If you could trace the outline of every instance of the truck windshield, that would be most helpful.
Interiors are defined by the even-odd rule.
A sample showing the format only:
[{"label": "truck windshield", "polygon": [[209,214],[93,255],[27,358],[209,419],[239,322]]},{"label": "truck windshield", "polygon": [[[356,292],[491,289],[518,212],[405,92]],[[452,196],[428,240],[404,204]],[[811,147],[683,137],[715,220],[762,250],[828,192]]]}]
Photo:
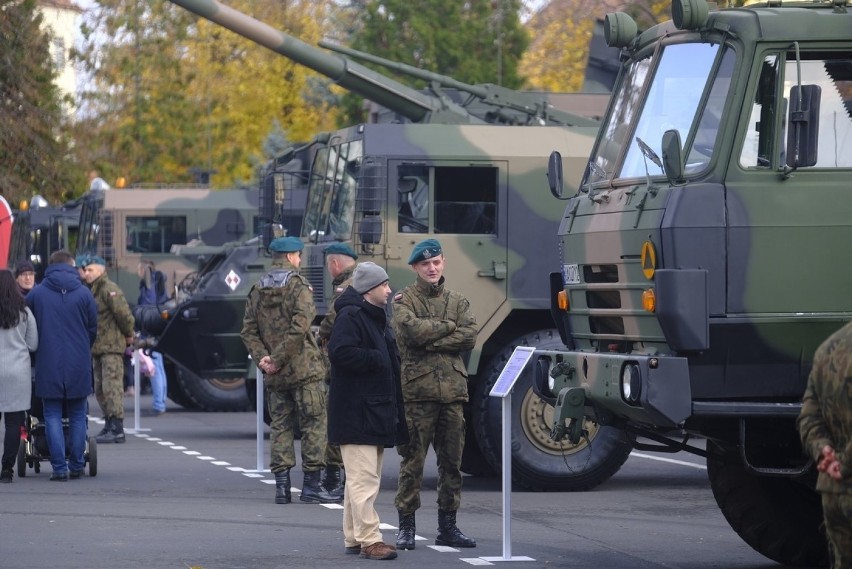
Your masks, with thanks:
[{"label": "truck windshield", "polygon": [[335,240],[346,240],[351,238],[354,221],[354,212],[360,172],[363,156],[363,140],[355,140],[325,147],[317,151],[311,170],[304,224],[302,228],[302,236],[312,241]]},{"label": "truck windshield", "polygon": [[[665,46],[661,51],[630,63],[623,80],[597,147],[593,162],[611,178],[616,172],[618,178],[631,178],[644,177],[646,165],[637,138],[641,139],[660,156],[663,132],[672,129],[678,130],[685,146],[686,174],[702,171],[709,164],[719,127],[719,122],[728,92],[735,58],[732,50],[726,50],[715,73],[714,67],[721,45],[688,43]],[[647,168],[650,175],[662,175],[662,169],[649,161]],[[618,171],[618,161],[623,154],[624,158]]]},{"label": "truck windshield", "polygon": [[82,206],[80,216],[78,240],[76,252],[78,256],[84,254],[93,255],[97,254],[97,242],[100,229],[100,213],[103,207],[103,191],[91,191],[82,201]]}]

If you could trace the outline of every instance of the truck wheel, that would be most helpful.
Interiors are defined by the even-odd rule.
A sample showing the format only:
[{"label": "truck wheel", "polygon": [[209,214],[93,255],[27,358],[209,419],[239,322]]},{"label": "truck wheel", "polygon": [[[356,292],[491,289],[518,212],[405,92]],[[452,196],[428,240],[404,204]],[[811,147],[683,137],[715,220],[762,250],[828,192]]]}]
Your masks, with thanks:
[{"label": "truck wheel", "polygon": [[182,387],[177,380],[177,367],[170,362],[166,361],[164,367],[167,377],[167,398],[186,409],[198,409],[197,405],[192,400],[184,391]]},{"label": "truck wheel", "polygon": [[463,451],[461,465],[460,469],[463,473],[478,477],[486,478],[495,477],[497,473],[485,458],[480,448],[474,432],[472,419],[466,414],[465,418],[466,422],[465,445]]},{"label": "truck wheel", "polygon": [[244,378],[222,379],[223,378],[203,379],[183,369],[178,369],[174,376],[180,389],[197,408],[206,411],[226,411],[231,412],[246,411],[251,409],[246,393],[244,383]]},{"label": "truck wheel", "polygon": [[[529,365],[516,382],[512,395],[511,442],[513,483],[530,490],[559,491],[588,490],[608,480],[626,461],[632,449],[631,439],[626,433],[618,429],[586,422],[591,448],[585,440],[574,446],[566,441],[554,442],[549,438],[554,408],[538,397],[533,390],[533,366]],[[516,339],[493,358],[477,386],[474,398],[474,428],[479,446],[486,460],[495,471],[500,471],[502,462],[502,401],[488,395],[517,344],[539,348],[563,348],[556,329],[549,329],[531,333]]]},{"label": "truck wheel", "polygon": [[[719,452],[710,452],[707,459],[708,475],[715,500],[732,529],[751,547],[768,558],[785,565],[823,567],[828,565],[828,547],[826,538],[820,530],[823,520],[820,496],[813,487],[803,482],[791,478],[753,475],[747,471],[738,456]],[[721,449],[717,444],[708,441],[708,451]]]}]

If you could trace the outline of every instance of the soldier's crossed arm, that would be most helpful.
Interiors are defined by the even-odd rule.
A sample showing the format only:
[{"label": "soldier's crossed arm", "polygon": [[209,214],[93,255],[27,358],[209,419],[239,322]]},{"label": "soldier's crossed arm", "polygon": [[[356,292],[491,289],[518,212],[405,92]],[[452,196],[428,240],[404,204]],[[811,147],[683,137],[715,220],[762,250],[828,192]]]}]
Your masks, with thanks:
[{"label": "soldier's crossed arm", "polygon": [[436,341],[449,335],[456,329],[456,324],[452,321],[418,317],[410,305],[406,303],[405,297],[395,303],[393,309],[393,321],[398,334],[399,340],[410,346],[423,348],[432,344]]},{"label": "soldier's crossed arm", "polygon": [[457,304],[457,308],[456,329],[450,334],[437,340],[427,347],[427,351],[446,352],[456,353],[466,351],[471,349],[475,346],[477,335],[477,327],[475,319],[470,310],[469,302],[464,298],[460,298]]}]

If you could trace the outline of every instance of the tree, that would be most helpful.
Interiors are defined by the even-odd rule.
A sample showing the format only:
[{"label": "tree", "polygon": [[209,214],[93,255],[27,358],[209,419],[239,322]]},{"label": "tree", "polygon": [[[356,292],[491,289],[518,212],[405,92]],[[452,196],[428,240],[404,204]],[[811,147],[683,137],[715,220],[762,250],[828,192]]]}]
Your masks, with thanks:
[{"label": "tree", "polygon": [[[356,17],[350,20],[351,37],[350,41],[353,48],[388,59],[449,76],[466,83],[495,83],[511,88],[523,86],[524,80],[519,74],[517,63],[529,41],[519,17],[520,0],[470,0],[463,2],[456,0],[353,0],[348,8]],[[349,124],[363,120],[359,110],[361,98],[349,96],[345,121]],[[394,76],[397,80],[417,88],[425,87],[425,82],[408,77]],[[381,73],[388,74],[387,70],[376,67]]]},{"label": "tree", "polygon": [[66,163],[68,148],[61,95],[54,82],[56,74],[49,51],[49,38],[41,28],[42,19],[34,0],[0,0],[0,191],[12,205],[37,194],[54,201],[61,197],[72,176]]},{"label": "tree", "polygon": [[[134,183],[171,183],[192,181],[192,169],[216,172],[211,178],[214,187],[229,187],[249,183],[254,176],[256,163],[264,158],[262,144],[276,123],[295,141],[305,140],[333,124],[333,113],[323,101],[323,96],[311,92],[319,85],[308,80],[312,73],[281,56],[164,0],[100,0],[90,23],[83,28],[86,44],[79,57],[94,80],[83,96],[86,129],[92,133],[87,159],[109,179],[122,175]],[[228,4],[309,43],[316,43],[322,35],[326,2],[313,0],[296,0],[284,3],[273,0],[233,0]]]}]

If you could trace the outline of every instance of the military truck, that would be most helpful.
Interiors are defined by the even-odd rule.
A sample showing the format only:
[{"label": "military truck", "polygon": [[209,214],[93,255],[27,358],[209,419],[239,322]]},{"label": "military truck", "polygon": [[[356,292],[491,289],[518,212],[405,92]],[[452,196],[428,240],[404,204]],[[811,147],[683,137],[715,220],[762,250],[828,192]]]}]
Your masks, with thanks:
[{"label": "military truck", "polygon": [[[478,342],[466,361],[470,381],[469,436],[463,468],[470,473],[488,473],[500,466],[500,404],[486,395],[516,343],[555,347],[561,345],[549,314],[548,286],[541,280],[557,257],[546,245],[554,241],[562,204],[539,190],[546,182],[547,155],[553,146],[563,150],[564,168],[579,180],[599,124],[596,120],[561,111],[540,98],[493,85],[468,85],[443,76],[394,64],[396,71],[420,76],[430,83],[429,93],[419,92],[343,56],[317,49],[214,0],[172,0],[179,5],[335,80],[339,85],[384,106],[408,121],[389,124],[362,124],[321,135],[301,151],[281,157],[264,184],[284,196],[285,165],[291,174],[298,171],[308,194],[300,234],[306,244],[301,271],[312,283],[319,314],[324,314],[332,291],[324,265],[323,249],[332,242],[349,242],[363,260],[371,260],[387,269],[395,289],[414,281],[414,274],[405,262],[414,243],[429,237],[439,238],[447,255],[449,285],[469,296],[480,328]],[[211,366],[209,354],[241,354],[242,361],[228,361],[229,366],[241,365],[248,377],[254,375],[238,336],[247,291],[269,265],[255,250],[235,250],[202,278],[187,304],[177,308],[159,340],[168,352],[187,340],[197,344],[188,352],[198,354],[197,367]],[[631,447],[620,430],[603,428],[592,433],[597,458],[588,461],[585,442],[567,446],[549,440],[551,408],[531,392],[531,379],[519,387],[514,414],[521,434],[513,456],[515,483],[538,490],[584,487],[606,478],[626,460]],[[207,295],[222,290],[228,274],[240,279],[229,304],[208,301]],[[222,319],[223,313],[235,318],[228,326]],[[446,86],[465,96],[454,99]],[[597,100],[605,104],[609,95],[598,95]]]},{"label": "military truck", "polygon": [[33,263],[37,282],[41,281],[48,263],[49,255],[54,251],[61,249],[73,251],[76,246],[80,212],[80,204],[75,199],[60,206],[50,206],[44,198],[37,195],[32,198],[29,203],[24,202],[16,214],[11,234],[11,243],[8,254],[8,262],[11,269],[17,261],[25,259]]},{"label": "military truck", "polygon": [[[138,263],[143,260],[151,261],[167,276],[167,287],[173,299],[163,310],[182,301],[179,283],[193,280],[200,269],[229,243],[242,243],[258,234],[258,192],[251,190],[211,190],[206,187],[173,187],[91,190],[82,198],[77,254],[93,254],[105,258],[108,276],[121,287],[130,305],[135,305],[139,292]],[[225,366],[201,369],[181,366],[176,356],[181,350],[165,351],[169,396],[173,401],[188,407],[214,408],[218,410],[245,410],[248,405],[244,392],[241,373],[238,378]]]},{"label": "military truck", "polygon": [[[673,20],[639,33],[631,17],[621,13],[606,16],[607,43],[623,48],[622,69],[578,193],[570,191],[558,231],[558,270],[550,274],[552,308],[562,347],[535,350],[535,389],[554,406],[552,438],[574,445],[595,428],[621,429],[640,450],[688,451],[705,457],[713,495],[731,527],[754,549],[773,560],[790,565],[824,565],[828,561],[813,463],[802,453],[795,424],[816,346],[852,318],[852,250],[846,245],[852,238],[852,16],[848,1],[753,3],[749,7],[711,11],[705,0],[673,0]],[[560,196],[561,160],[553,154],[549,177],[553,193]]]}]

